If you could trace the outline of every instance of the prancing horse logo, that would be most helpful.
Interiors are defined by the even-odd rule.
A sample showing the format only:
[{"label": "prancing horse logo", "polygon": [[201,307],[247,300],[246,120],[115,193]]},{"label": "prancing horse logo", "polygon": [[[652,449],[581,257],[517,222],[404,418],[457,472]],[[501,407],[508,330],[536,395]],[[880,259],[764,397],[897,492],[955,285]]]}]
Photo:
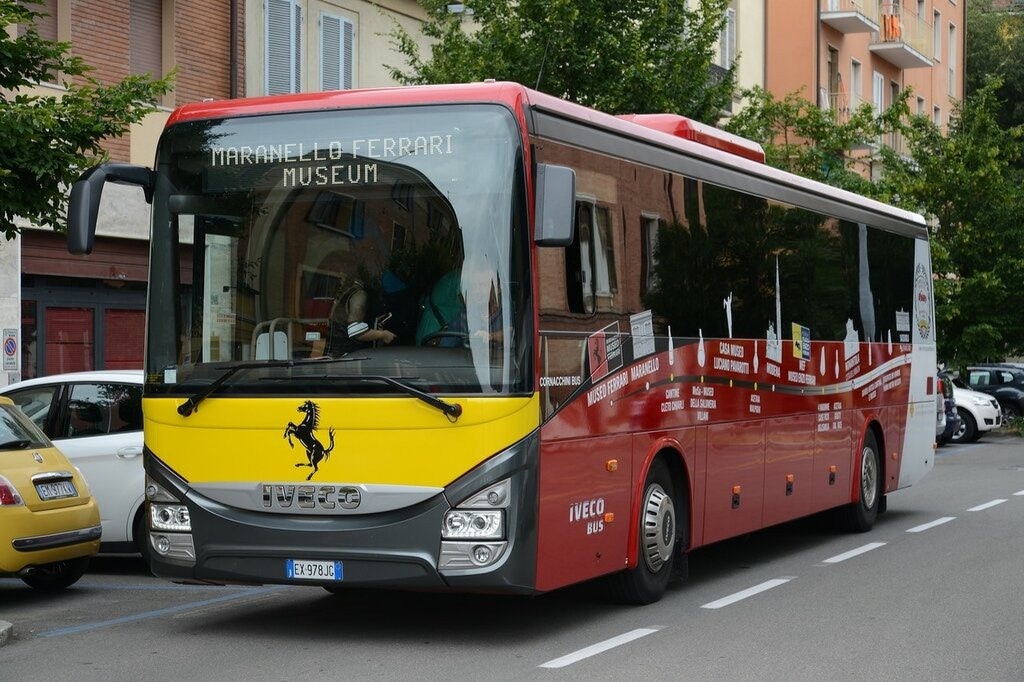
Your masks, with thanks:
[{"label": "prancing horse logo", "polygon": [[310,480],[317,471],[320,462],[327,459],[335,444],[333,427],[329,427],[329,447],[325,448],[313,433],[318,428],[319,420],[319,407],[310,400],[306,400],[296,411],[305,413],[304,419],[297,425],[290,421],[284,431],[284,437],[288,439],[290,447],[295,448],[292,439],[293,434],[306,450],[307,462],[296,463],[295,467],[312,467],[313,471],[309,475],[306,480]]}]

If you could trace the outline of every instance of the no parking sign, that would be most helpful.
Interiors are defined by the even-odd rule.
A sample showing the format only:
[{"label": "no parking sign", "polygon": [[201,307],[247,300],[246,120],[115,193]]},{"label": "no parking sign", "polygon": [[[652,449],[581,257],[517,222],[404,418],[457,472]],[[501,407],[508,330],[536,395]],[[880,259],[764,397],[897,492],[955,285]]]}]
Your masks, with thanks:
[{"label": "no parking sign", "polygon": [[17,329],[4,329],[3,336],[4,336],[3,345],[3,370],[16,370],[19,368],[18,357],[18,336]]}]

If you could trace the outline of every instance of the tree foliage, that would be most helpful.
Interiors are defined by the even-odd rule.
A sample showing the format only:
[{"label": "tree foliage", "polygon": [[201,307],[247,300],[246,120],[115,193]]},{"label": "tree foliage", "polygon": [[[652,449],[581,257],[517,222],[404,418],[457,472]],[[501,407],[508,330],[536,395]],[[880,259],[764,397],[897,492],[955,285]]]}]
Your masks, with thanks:
[{"label": "tree foliage", "polygon": [[[27,29],[13,37],[5,30],[0,30],[0,231],[10,240],[20,231],[19,217],[37,225],[65,229],[66,190],[82,171],[107,157],[102,145],[105,139],[122,135],[128,126],[155,109],[154,102],[170,88],[170,78],[154,80],[147,76],[132,76],[107,87],[88,75],[91,69],[79,58],[69,54],[70,44],[43,40],[32,23],[42,14],[31,7],[39,0],[0,0],[0,26],[21,25]],[[30,94],[26,89],[40,82],[59,82],[64,91],[53,95]]]},{"label": "tree foliage", "polygon": [[980,361],[993,361],[1024,353],[1024,309],[1018,302],[1024,263],[1024,175],[1020,170],[1024,126],[1003,128],[998,120],[1003,103],[998,99],[1001,83],[995,78],[966,99],[953,112],[946,135],[924,117],[913,118],[904,131],[909,157],[883,150],[885,172],[879,190],[883,197],[934,218],[933,269],[937,274],[936,293],[940,356],[957,365]]},{"label": "tree foliage", "polygon": [[732,99],[735,79],[733,67],[712,76],[719,33],[724,25],[728,0],[702,0],[692,10],[686,0],[471,0],[465,3],[467,11],[457,14],[449,12],[446,0],[424,0],[421,4],[431,17],[421,28],[432,44],[430,56],[421,57],[415,38],[398,25],[391,33],[397,52],[406,59],[406,67],[390,67],[392,77],[405,84],[476,82],[489,78],[519,82],[542,91],[613,114],[665,112],[675,113],[713,124]]},{"label": "tree foliage", "polygon": [[[996,360],[1024,353],[1024,307],[1015,304],[1024,267],[1024,178],[1019,170],[1024,132],[1021,127],[1004,128],[999,121],[1001,80],[990,81],[956,108],[945,133],[925,117],[910,117],[906,104],[910,92],[903,92],[896,105],[876,116],[869,104],[861,107],[842,122],[795,93],[779,100],[759,89],[747,93],[749,105],[729,123],[729,130],[761,142],[769,164],[922,213],[931,223],[939,358],[954,365]],[[855,165],[867,161],[881,165],[881,181],[870,182]],[[898,140],[904,143],[898,148],[882,143]]]},{"label": "tree foliage", "polygon": [[992,0],[968,0],[966,7],[965,62],[964,82],[966,94],[970,96],[982,90],[991,78],[999,78],[1001,83],[994,93],[1000,102],[996,114],[997,121],[1004,128],[1024,124],[1024,22],[1024,12],[1019,11],[994,10]]},{"label": "tree foliage", "polygon": [[[764,147],[767,163],[799,175],[865,194],[874,194],[871,182],[856,167],[872,160],[871,151],[883,137],[899,129],[901,120],[908,112],[906,103],[909,93],[904,93],[899,100],[878,116],[870,103],[862,104],[843,120],[839,120],[831,111],[818,107],[799,92],[791,93],[779,99],[759,86],[741,92],[747,105],[727,123],[726,130],[758,142]],[[855,149],[864,150],[857,153],[850,153]]]}]

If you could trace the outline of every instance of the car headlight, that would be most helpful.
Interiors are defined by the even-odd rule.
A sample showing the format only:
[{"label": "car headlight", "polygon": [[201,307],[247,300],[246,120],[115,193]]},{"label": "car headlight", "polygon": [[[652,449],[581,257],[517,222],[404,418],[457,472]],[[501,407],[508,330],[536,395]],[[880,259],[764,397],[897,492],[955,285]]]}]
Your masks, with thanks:
[{"label": "car headlight", "polygon": [[975,396],[971,396],[970,399],[973,404],[980,406],[988,406],[990,403],[988,399],[983,398]]}]

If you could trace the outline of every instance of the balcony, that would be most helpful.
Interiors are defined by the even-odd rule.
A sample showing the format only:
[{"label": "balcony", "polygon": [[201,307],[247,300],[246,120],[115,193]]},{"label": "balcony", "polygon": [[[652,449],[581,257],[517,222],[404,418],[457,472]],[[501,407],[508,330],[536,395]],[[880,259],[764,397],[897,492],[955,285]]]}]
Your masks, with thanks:
[{"label": "balcony", "polygon": [[880,13],[880,29],[872,34],[869,48],[871,52],[901,69],[933,67],[933,63],[928,56],[932,54],[933,37],[931,25],[916,15],[898,10]]},{"label": "balcony", "polygon": [[877,0],[819,0],[821,21],[843,34],[875,32],[880,31],[879,16],[879,5]]},{"label": "balcony", "polygon": [[848,122],[855,111],[862,105],[866,103],[859,95],[845,92],[825,92],[823,89],[821,93],[823,99],[822,108],[829,111],[834,121],[842,124]]}]

